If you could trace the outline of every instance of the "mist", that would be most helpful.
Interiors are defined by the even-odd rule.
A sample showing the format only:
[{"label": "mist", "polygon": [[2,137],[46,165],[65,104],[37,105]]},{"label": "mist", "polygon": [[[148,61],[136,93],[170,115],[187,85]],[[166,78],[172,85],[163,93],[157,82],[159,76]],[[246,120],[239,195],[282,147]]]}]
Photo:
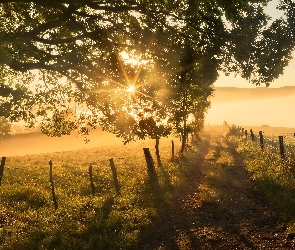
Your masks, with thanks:
[{"label": "mist", "polygon": [[[295,87],[287,87],[276,89],[261,89],[216,88],[215,94],[211,99],[211,107],[206,115],[205,125],[222,125],[225,120],[230,124],[234,124],[238,126],[257,126],[268,125],[272,127],[286,127],[295,128],[295,112],[294,108],[295,100]],[[74,131],[70,136],[54,137],[49,137],[39,132],[30,133],[26,134],[14,135],[9,138],[0,141],[0,156],[5,156],[24,155],[46,153],[84,149],[98,147],[117,146],[118,148],[124,146],[121,138],[118,138],[113,134],[98,129],[91,132],[87,139],[91,140],[86,145],[84,136],[79,135]],[[143,147],[148,140],[139,142]]]},{"label": "mist", "polygon": [[215,96],[211,100],[211,107],[206,116],[206,124],[213,125],[221,125],[225,120],[230,124],[235,124],[239,126],[255,126],[268,125],[272,127],[295,127],[295,112],[294,108],[295,100],[295,89],[288,87],[285,92],[283,88],[276,90],[263,90],[235,89],[223,88],[217,89]]},{"label": "mist", "polygon": [[98,130],[91,131],[90,135],[86,137],[90,140],[87,144],[84,140],[85,137],[73,131],[71,135],[66,135],[59,137],[49,137],[39,132],[15,135],[0,141],[0,150],[1,156],[6,156],[23,155],[56,152],[76,150],[83,149],[113,145],[123,145],[122,139],[118,138],[113,134],[105,132],[100,129],[96,129]]}]

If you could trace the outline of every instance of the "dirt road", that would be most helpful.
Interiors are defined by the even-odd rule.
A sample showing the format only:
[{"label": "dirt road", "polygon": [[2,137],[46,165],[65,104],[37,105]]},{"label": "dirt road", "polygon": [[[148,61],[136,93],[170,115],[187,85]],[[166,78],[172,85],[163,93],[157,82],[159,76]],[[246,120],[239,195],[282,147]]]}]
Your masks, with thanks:
[{"label": "dirt road", "polygon": [[295,239],[288,239],[286,235],[286,223],[273,208],[255,182],[247,172],[242,158],[221,134],[211,134],[206,135],[200,146],[200,152],[189,162],[196,168],[189,174],[185,185],[176,190],[176,197],[173,201],[173,205],[164,209],[151,226],[142,232],[140,243],[135,249],[214,249],[265,249],[270,250],[295,249]]}]

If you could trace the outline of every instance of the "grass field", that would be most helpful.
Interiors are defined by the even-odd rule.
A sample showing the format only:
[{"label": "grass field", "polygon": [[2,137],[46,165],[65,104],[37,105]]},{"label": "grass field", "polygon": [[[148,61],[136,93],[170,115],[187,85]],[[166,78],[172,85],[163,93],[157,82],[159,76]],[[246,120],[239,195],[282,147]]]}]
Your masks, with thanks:
[{"label": "grass field", "polygon": [[[123,246],[127,248],[135,244],[141,228],[151,223],[160,206],[166,206],[169,202],[169,198],[173,192],[173,187],[181,184],[182,178],[181,169],[177,163],[171,163],[171,139],[166,138],[161,141],[160,151],[164,168],[157,168],[158,176],[157,183],[150,183],[142,147],[149,147],[154,152],[154,141],[133,143],[125,146],[121,144],[114,146],[102,146],[98,148],[73,151],[10,157],[7,158],[0,193],[0,249],[117,249]],[[58,205],[58,210],[54,210],[51,194],[51,186],[49,182],[49,160],[53,161],[53,176]],[[113,177],[109,163],[110,158],[114,158],[120,189],[120,195],[116,194]],[[93,179],[95,186],[95,195],[92,196],[88,171],[89,164],[93,164]]]},{"label": "grass field", "polygon": [[[11,156],[7,158],[0,190],[0,249],[132,249],[136,249],[145,231],[162,231],[155,223],[167,208],[174,206],[175,196],[187,184],[202,162],[209,162],[212,169],[208,172],[207,183],[201,183],[195,192],[200,192],[198,197],[200,203],[210,205],[206,210],[217,215],[221,211],[212,200],[210,185],[217,193],[224,178],[224,166],[230,169],[234,169],[236,163],[226,144],[218,142],[222,139],[214,139],[218,133],[219,138],[227,132],[221,127],[213,127],[208,129],[196,144],[191,144],[185,153],[177,156],[175,161],[171,162],[171,138],[165,138],[160,141],[161,166],[156,165],[157,179],[153,181],[149,179],[142,147],[149,147],[155,160],[154,140],[145,141],[123,146],[122,144],[103,145],[99,147],[80,150],[18,156]],[[259,146],[237,137],[229,137],[229,143],[235,147],[245,162],[248,171],[256,182],[263,187],[268,197],[289,221],[295,221],[295,214],[293,209],[295,205],[295,192],[293,170],[285,171],[278,157],[261,153]],[[49,160],[53,161],[53,176],[58,206],[58,210],[54,209],[49,178]],[[114,159],[121,193],[117,194],[112,173],[109,162],[110,157]],[[95,196],[92,195],[88,170],[90,163],[93,167],[93,179],[95,187]],[[177,153],[180,147],[180,139],[174,139]],[[289,232],[295,232],[291,225]],[[287,133],[286,130],[280,130],[281,133]],[[213,176],[214,171],[219,174]]]}]

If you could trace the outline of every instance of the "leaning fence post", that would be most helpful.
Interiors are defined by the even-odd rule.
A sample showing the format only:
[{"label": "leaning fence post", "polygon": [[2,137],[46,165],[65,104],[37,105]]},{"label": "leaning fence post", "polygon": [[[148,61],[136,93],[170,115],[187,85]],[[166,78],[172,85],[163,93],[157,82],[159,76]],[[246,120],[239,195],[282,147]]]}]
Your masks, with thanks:
[{"label": "leaning fence post", "polygon": [[92,194],[94,197],[95,193],[95,187],[93,181],[93,175],[92,166],[90,163],[89,168],[89,172],[90,182]]},{"label": "leaning fence post", "polygon": [[152,158],[151,154],[149,150],[149,148],[143,148],[144,152],[147,165],[148,171],[148,175],[149,173],[150,178],[154,179],[156,176],[155,168],[154,166],[154,162]]},{"label": "leaning fence post", "polygon": [[264,143],[263,132],[261,131],[259,131],[260,141],[260,146],[263,151],[264,149]]},{"label": "leaning fence post", "polygon": [[175,152],[174,141],[173,140],[171,141],[172,145],[172,152],[171,161],[174,161],[174,156]]},{"label": "leaning fence post", "polygon": [[4,171],[5,161],[6,161],[6,157],[2,157],[0,168],[0,187],[2,184],[2,179]]},{"label": "leaning fence post", "polygon": [[280,151],[281,158],[284,159],[285,157],[284,143],[283,140],[284,137],[282,136],[277,136],[279,137]]},{"label": "leaning fence post", "polygon": [[56,196],[55,192],[53,179],[52,168],[52,162],[50,159],[49,163],[50,169],[50,180],[52,193],[52,197],[55,209],[56,210],[58,209],[58,205],[57,203]]},{"label": "leaning fence post", "polygon": [[119,194],[120,192],[120,188],[117,176],[116,168],[114,162],[113,158],[111,158],[109,159],[110,163],[110,166],[112,171],[114,182],[115,188],[117,193]]}]

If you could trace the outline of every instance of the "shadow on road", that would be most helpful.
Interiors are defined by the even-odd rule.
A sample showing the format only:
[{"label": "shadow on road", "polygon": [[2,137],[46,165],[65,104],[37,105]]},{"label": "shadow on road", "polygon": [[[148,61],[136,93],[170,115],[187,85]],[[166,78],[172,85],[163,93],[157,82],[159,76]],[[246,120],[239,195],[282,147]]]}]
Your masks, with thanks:
[{"label": "shadow on road", "polygon": [[186,165],[186,183],[176,188],[172,202],[166,206],[160,206],[156,217],[151,225],[142,230],[138,244],[134,249],[291,249],[284,246],[285,230],[280,224],[282,222],[258,187],[254,180],[250,178],[242,158],[226,138],[219,134],[206,134],[202,142],[197,146],[202,149],[191,160],[190,166]]}]

